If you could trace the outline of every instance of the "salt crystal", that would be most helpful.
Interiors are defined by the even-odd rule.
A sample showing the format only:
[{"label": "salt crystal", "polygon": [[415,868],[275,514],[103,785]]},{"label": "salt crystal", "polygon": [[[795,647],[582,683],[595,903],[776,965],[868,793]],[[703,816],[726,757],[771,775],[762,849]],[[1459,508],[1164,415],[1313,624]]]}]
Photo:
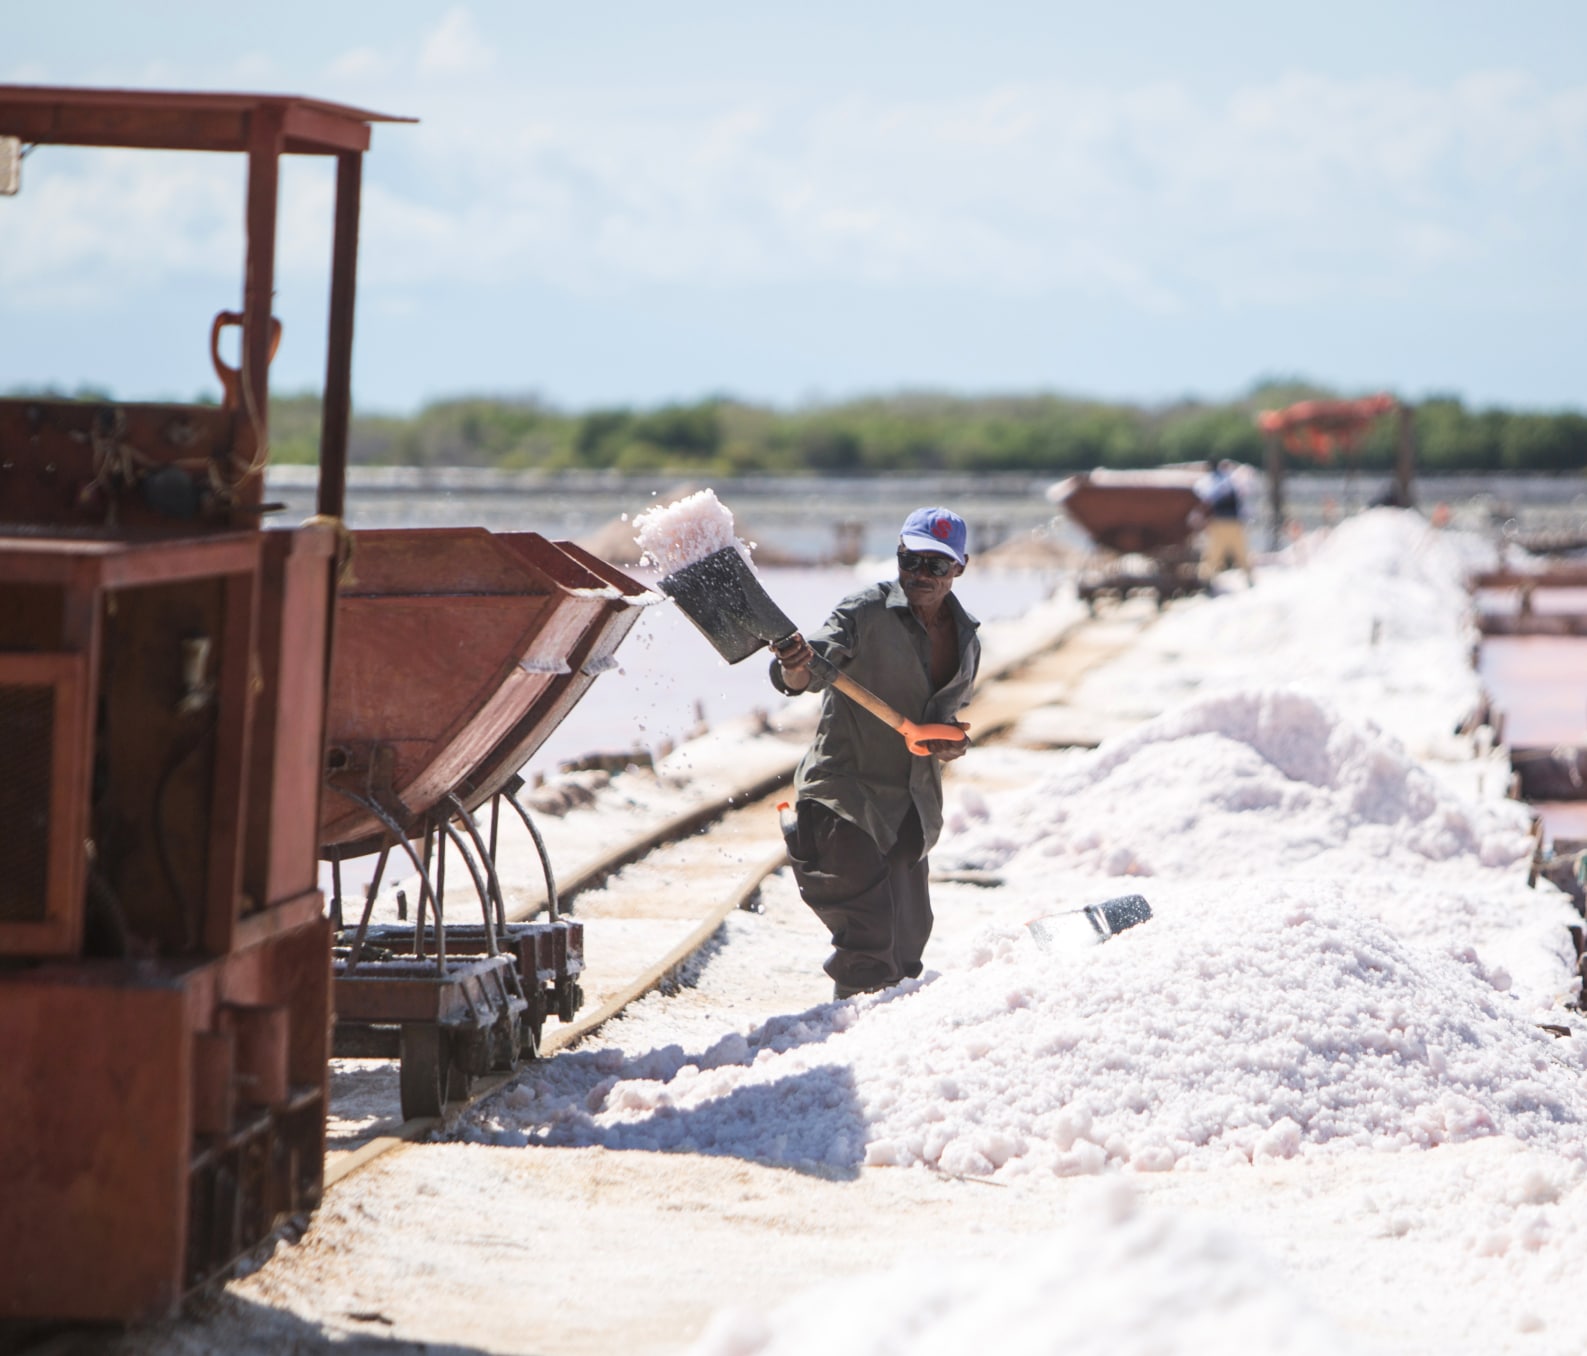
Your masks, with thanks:
[{"label": "salt crystal", "polygon": [[667,504],[646,510],[634,517],[635,539],[642,552],[641,563],[671,574],[728,547],[735,547],[748,560],[748,548],[735,534],[733,516],[709,488]]}]

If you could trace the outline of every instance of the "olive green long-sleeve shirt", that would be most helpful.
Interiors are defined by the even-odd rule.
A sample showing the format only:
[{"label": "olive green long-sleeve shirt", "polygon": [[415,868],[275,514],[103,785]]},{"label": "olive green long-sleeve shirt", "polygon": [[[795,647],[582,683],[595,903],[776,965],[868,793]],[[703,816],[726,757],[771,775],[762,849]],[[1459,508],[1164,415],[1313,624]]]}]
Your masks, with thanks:
[{"label": "olive green long-sleeve shirt", "polygon": [[[937,757],[912,755],[898,733],[812,672],[808,691],[821,692],[822,708],[814,741],[799,765],[794,786],[797,798],[817,800],[866,831],[883,852],[890,850],[911,805],[918,811],[928,853],[942,828],[942,769]],[[938,691],[931,690],[929,636],[912,612],[897,580],[880,582],[844,598],[818,630],[805,636],[812,648],[911,721],[949,723],[970,698],[980,660],[979,623],[950,592],[945,601],[957,623],[960,659],[954,676]],[[797,696],[782,680],[780,665],[773,658],[770,679],[779,690]]]}]

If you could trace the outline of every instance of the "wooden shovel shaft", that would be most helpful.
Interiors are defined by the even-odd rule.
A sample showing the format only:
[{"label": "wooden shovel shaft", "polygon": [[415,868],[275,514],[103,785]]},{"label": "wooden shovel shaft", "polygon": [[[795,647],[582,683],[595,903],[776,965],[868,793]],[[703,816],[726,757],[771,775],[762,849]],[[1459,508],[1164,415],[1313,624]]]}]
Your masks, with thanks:
[{"label": "wooden shovel shaft", "polygon": [[928,756],[932,751],[924,745],[927,741],[940,740],[963,741],[966,736],[964,730],[956,725],[938,724],[920,724],[903,717],[899,712],[855,680],[834,667],[831,681],[833,686],[902,735],[910,752],[919,756]]},{"label": "wooden shovel shaft", "polygon": [[835,669],[831,681],[833,686],[894,729],[902,733],[906,722],[905,718],[898,711],[848,675]]}]

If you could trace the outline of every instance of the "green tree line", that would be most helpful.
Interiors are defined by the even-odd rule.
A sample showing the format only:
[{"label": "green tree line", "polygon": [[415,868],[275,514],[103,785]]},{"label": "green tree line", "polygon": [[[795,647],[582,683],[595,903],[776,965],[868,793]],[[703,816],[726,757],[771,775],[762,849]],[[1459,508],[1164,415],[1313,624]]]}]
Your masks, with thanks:
[{"label": "green tree line", "polygon": [[[1260,412],[1336,393],[1296,380],[1264,380],[1239,399],[1216,403],[1188,400],[1156,407],[1045,394],[976,396],[921,393],[878,396],[787,411],[720,397],[648,408],[620,406],[569,413],[533,399],[473,397],[436,401],[408,417],[354,413],[348,457],[356,465],[496,467],[507,470],[661,472],[698,476],[807,473],[867,475],[890,472],[1024,472],[1054,476],[1097,467],[1140,468],[1226,457],[1261,465],[1265,446],[1255,418]],[[1469,408],[1455,395],[1425,399],[1413,407],[1418,467],[1422,473],[1566,472],[1587,470],[1587,415],[1576,411],[1534,412]],[[285,395],[271,399],[272,460],[283,463],[313,463],[317,458],[321,406],[316,395]],[[1394,418],[1379,419],[1346,464],[1371,472],[1392,469],[1398,433]],[[1301,472],[1316,464],[1293,456],[1289,463]],[[104,392],[83,390],[77,398],[108,399]]]}]

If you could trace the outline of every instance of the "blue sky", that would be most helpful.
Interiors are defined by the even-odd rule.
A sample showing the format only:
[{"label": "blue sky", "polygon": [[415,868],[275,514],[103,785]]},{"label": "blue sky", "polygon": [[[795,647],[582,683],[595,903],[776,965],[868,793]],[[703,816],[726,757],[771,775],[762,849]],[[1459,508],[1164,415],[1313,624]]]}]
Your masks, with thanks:
[{"label": "blue sky", "polygon": [[[1583,409],[1587,285],[1587,6],[1546,1],[1291,5],[1120,0],[1116,3],[598,3],[279,0],[251,15],[196,3],[0,0],[0,82],[285,91],[420,118],[418,126],[377,127],[367,169],[354,392],[360,409],[402,411],[451,393],[531,394],[569,409],[730,395],[784,405],[913,388],[975,393],[1043,390],[1150,401],[1234,396],[1262,375],[1301,375],[1351,392],[1454,393],[1477,405]],[[209,317],[240,300],[242,166],[227,158],[40,149],[25,161],[21,196],[0,200],[0,385],[98,383],[129,399],[214,390],[206,355]],[[273,375],[278,392],[320,383],[332,181],[325,165],[297,161],[284,182],[277,307],[287,333]]]}]

